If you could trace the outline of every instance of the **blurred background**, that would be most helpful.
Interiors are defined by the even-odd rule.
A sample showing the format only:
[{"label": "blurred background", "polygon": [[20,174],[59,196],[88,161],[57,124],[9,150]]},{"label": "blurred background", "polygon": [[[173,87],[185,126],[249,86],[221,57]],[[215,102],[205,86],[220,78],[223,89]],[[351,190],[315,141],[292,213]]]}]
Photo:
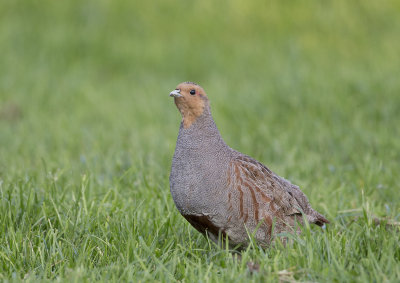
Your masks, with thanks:
[{"label": "blurred background", "polygon": [[[213,115],[224,139],[230,146],[259,160],[280,175],[299,185],[309,198],[312,205],[332,222],[325,233],[306,234],[313,239],[308,246],[297,245],[290,251],[270,250],[271,257],[259,256],[271,272],[266,276],[276,282],[276,272],[290,270],[296,266],[305,273],[298,278],[304,281],[346,281],[390,280],[398,277],[398,245],[390,230],[370,228],[373,217],[387,217],[399,223],[400,119],[400,2],[394,0],[376,1],[346,0],[324,1],[209,1],[127,1],[93,0],[84,1],[0,0],[0,280],[13,277],[26,278],[33,274],[43,278],[70,276],[97,280],[100,273],[133,282],[144,279],[166,281],[170,269],[174,280],[198,281],[203,270],[207,282],[210,269],[214,278],[249,279],[230,258],[217,251],[178,214],[170,195],[168,177],[181,117],[168,93],[180,82],[191,80],[203,86],[211,101]],[[359,215],[365,221],[353,224]]]},{"label": "blurred background", "polygon": [[[65,186],[75,184],[82,174],[89,172],[99,184],[112,184],[114,177],[137,165],[160,190],[168,191],[168,176],[180,120],[180,116],[168,94],[180,82],[189,80],[201,84],[209,95],[214,116],[223,136],[229,145],[262,161],[280,174],[308,188],[309,192],[320,192],[314,197],[320,199],[329,196],[323,187],[337,195],[343,190],[353,190],[358,196],[361,188],[374,197],[383,212],[385,203],[400,199],[392,194],[400,159],[400,82],[399,78],[400,54],[400,3],[396,1],[121,1],[96,0],[85,1],[0,1],[0,177],[5,180],[24,177],[41,179],[44,171],[64,178]],[[355,206],[359,197],[345,201],[332,203],[331,211]],[[132,194],[132,185],[128,183],[124,189],[127,195]]]}]

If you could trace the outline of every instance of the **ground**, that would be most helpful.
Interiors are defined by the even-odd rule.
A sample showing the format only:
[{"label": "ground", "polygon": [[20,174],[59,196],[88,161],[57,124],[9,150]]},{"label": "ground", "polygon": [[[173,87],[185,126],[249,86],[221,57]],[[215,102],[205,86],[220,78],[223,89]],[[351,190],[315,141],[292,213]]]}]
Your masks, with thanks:
[{"label": "ground", "polygon": [[[281,281],[358,282],[393,282],[400,278],[400,241],[398,223],[400,219],[399,173],[400,169],[400,82],[399,78],[400,46],[400,6],[398,1],[182,1],[145,2],[96,0],[45,1],[2,1],[0,5],[0,281],[88,281],[175,282],[272,282]],[[170,196],[168,177],[180,121],[179,113],[168,94],[178,83],[189,80],[202,84],[210,99],[214,117],[224,139],[230,146],[259,160],[280,175],[299,185],[308,196],[313,206],[332,222],[324,229],[308,226],[285,247],[278,244],[264,251],[253,245],[243,253],[241,262],[233,260],[230,252],[213,244],[191,227],[178,213]],[[261,264],[259,273],[250,273],[246,264],[250,261]]]}]

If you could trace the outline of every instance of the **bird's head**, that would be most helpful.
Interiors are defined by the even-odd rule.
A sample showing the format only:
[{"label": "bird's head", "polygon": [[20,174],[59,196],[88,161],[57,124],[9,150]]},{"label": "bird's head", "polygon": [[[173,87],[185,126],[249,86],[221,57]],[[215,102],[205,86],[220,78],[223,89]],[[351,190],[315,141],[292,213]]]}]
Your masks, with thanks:
[{"label": "bird's head", "polygon": [[175,103],[182,116],[184,128],[189,128],[196,119],[203,114],[205,108],[209,106],[209,103],[207,95],[202,87],[192,82],[183,82],[178,85],[170,94],[171,97],[174,97]]}]

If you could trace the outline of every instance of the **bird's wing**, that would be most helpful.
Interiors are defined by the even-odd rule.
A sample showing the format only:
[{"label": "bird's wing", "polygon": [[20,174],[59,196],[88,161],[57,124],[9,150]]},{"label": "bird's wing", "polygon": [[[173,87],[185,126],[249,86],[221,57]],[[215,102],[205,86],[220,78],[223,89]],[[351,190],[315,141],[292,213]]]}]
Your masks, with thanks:
[{"label": "bird's wing", "polygon": [[276,175],[264,165],[248,156],[243,155],[232,160],[230,170],[230,179],[235,190],[239,191],[239,210],[241,215],[246,219],[251,213],[257,221],[262,219],[261,210],[265,209],[273,216],[285,218],[285,216],[298,215],[303,213],[307,215],[310,221],[319,225],[328,222],[324,217],[312,209],[306,196],[301,192],[299,188],[288,181]]}]

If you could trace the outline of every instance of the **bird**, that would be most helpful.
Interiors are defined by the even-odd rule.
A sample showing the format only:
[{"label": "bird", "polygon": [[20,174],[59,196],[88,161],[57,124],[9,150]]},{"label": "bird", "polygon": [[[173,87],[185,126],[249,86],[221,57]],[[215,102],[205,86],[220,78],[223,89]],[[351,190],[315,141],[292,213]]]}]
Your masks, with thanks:
[{"label": "bird", "polygon": [[262,163],[244,154],[229,147],[222,138],[212,116],[209,99],[203,88],[198,84],[191,82],[182,82],[169,94],[173,99],[182,117],[169,177],[171,194],[174,202],[181,215],[197,230],[217,243],[224,243],[228,241],[230,247],[247,247],[250,241],[250,234],[262,246],[267,247],[281,233],[290,232],[300,233],[299,227],[306,221],[321,226],[329,222],[324,216],[312,208],[306,195],[295,185],[274,173]]}]

